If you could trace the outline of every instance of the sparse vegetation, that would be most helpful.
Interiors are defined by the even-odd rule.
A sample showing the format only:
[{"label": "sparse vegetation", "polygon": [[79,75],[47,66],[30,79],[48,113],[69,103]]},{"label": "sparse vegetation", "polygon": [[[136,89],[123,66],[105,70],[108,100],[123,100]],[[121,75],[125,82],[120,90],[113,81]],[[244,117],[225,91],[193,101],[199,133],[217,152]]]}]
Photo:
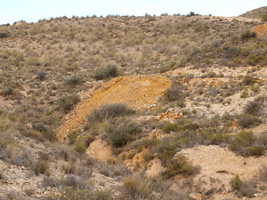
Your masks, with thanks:
[{"label": "sparse vegetation", "polygon": [[243,184],[243,183],[239,177],[239,175],[235,175],[235,176],[232,180],[231,182],[232,186],[233,189],[239,191],[241,188]]},{"label": "sparse vegetation", "polygon": [[109,135],[109,136],[112,146],[116,147],[120,147],[125,145],[128,141],[132,141],[135,135],[141,133],[142,131],[140,125],[134,122],[130,122],[130,123],[123,124],[123,125],[118,127],[115,125],[109,124],[106,128],[106,130]]},{"label": "sparse vegetation", "polygon": [[183,89],[185,88],[179,83],[173,83],[172,87],[170,88],[166,91],[166,95],[165,95],[167,100],[173,102],[171,101],[176,101],[183,100],[184,98]]},{"label": "sparse vegetation", "polygon": [[231,142],[229,147],[230,147],[231,150],[242,154],[246,156],[259,156],[264,155],[265,148],[264,146],[260,144],[260,138],[258,138],[250,131],[241,131],[235,136],[233,141]]},{"label": "sparse vegetation", "polygon": [[60,107],[63,111],[65,113],[67,113],[74,108],[74,107],[80,100],[79,96],[75,94],[71,94],[71,95],[66,96],[59,99],[59,103]]},{"label": "sparse vegetation", "polygon": [[247,31],[245,32],[241,35],[241,40],[244,40],[242,41],[247,40],[252,38],[256,38],[256,33],[254,32]]},{"label": "sparse vegetation", "polygon": [[[1,75],[0,80],[0,168],[1,192],[0,199],[14,199],[37,198],[50,200],[85,199],[144,199],[167,200],[188,199],[192,191],[205,195],[205,199],[213,198],[212,194],[225,192],[224,179],[232,185],[234,193],[239,197],[252,197],[255,193],[262,195],[267,186],[266,165],[261,166],[255,179],[243,180],[243,174],[250,178],[251,163],[239,161],[253,159],[257,165],[264,163],[267,148],[266,125],[266,55],[266,39],[250,29],[263,23],[258,20],[235,18],[230,20],[226,18],[199,15],[191,11],[187,16],[162,14],[160,17],[147,15],[143,17],[128,16],[86,17],[64,17],[41,20],[37,23],[19,22],[13,25],[0,25],[0,34],[1,45],[0,54]],[[251,158],[235,159],[236,166],[246,165],[246,172],[231,168],[224,170],[224,162],[216,174],[216,179],[207,175],[207,179],[201,178],[197,181],[192,178],[197,173],[203,173],[196,164],[196,159],[203,158],[198,164],[205,167],[207,156],[221,156],[214,153],[218,149],[224,154],[240,157],[255,156]],[[82,100],[90,100],[100,91],[97,102],[90,102],[90,110],[77,104]],[[113,81],[129,100],[127,104],[122,103],[126,100],[113,90]],[[192,160],[191,151],[204,154]],[[77,107],[84,113],[88,112],[88,116],[78,116]],[[228,174],[242,174],[242,179],[237,175],[230,181]],[[103,151],[104,158],[98,159],[98,150]],[[128,75],[138,78],[130,84]],[[62,124],[70,124],[58,134]],[[141,101],[132,106],[136,95]],[[262,11],[257,14],[258,19],[265,17]],[[145,88],[143,93],[134,92],[141,87]],[[163,85],[157,96],[151,95]],[[123,85],[129,85],[130,91],[125,90]],[[156,174],[154,178],[146,177],[150,174]],[[106,91],[111,91],[109,96],[105,96]],[[110,79],[124,75],[107,83]],[[10,188],[20,188],[18,192]],[[201,152],[207,149],[214,152]],[[154,87],[158,80],[160,86]],[[96,146],[97,142],[101,143],[101,147]],[[126,78],[123,84],[119,80]],[[77,121],[71,118],[77,115]],[[107,104],[100,105],[103,100]],[[203,183],[208,187],[201,187]]]},{"label": "sparse vegetation", "polygon": [[256,116],[248,114],[243,114],[239,116],[238,123],[242,128],[248,128],[259,125],[261,122],[261,120]]},{"label": "sparse vegetation", "polygon": [[188,176],[194,174],[196,171],[194,166],[192,166],[192,164],[186,160],[186,158],[182,156],[180,156],[178,157],[173,159],[168,162],[167,165],[166,177],[170,178],[171,177],[180,174],[186,176]]}]

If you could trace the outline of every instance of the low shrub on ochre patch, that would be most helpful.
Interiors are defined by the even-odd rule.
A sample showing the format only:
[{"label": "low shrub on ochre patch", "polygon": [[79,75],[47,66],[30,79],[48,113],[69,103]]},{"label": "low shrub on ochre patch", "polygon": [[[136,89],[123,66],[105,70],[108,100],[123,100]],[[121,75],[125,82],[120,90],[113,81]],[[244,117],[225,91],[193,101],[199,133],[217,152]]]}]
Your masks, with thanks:
[{"label": "low shrub on ochre patch", "polygon": [[118,103],[114,103],[116,104],[107,104],[101,105],[98,109],[94,109],[91,113],[87,118],[89,122],[102,121],[105,119],[109,119],[122,116],[126,116],[134,113],[134,111],[132,109],[128,108],[126,104]]}]

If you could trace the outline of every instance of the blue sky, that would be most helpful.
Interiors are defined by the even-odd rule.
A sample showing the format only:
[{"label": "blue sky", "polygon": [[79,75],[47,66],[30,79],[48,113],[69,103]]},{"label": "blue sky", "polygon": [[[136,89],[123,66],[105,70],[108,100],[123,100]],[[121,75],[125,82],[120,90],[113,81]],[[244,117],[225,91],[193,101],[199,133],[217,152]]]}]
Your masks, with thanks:
[{"label": "blue sky", "polygon": [[215,16],[236,16],[258,7],[267,6],[266,0],[0,0],[0,24],[8,23],[12,24],[17,21],[23,20],[29,22],[36,22],[41,19],[49,19],[52,17],[58,17],[63,16],[72,17],[73,15],[78,16],[90,16],[94,15],[101,16],[99,15],[105,16],[109,14],[114,15],[135,15],[140,16],[147,13],[153,15],[159,15],[163,13],[174,14],[187,14],[191,11],[204,15],[211,14]]}]

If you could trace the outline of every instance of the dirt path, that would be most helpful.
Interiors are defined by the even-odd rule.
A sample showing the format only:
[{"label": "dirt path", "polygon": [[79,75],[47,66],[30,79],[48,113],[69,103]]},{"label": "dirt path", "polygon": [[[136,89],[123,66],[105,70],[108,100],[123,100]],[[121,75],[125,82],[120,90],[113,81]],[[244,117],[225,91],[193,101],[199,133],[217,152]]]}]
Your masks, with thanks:
[{"label": "dirt path", "polygon": [[92,109],[97,107],[103,104],[112,103],[125,103],[130,107],[136,110],[150,105],[156,103],[159,97],[163,95],[166,89],[170,87],[172,82],[169,78],[163,76],[153,75],[148,76],[135,76],[121,77],[115,78],[105,84],[100,88],[94,92],[87,98],[76,106],[74,110],[69,114],[64,117],[65,123],[56,130],[57,138],[62,141],[68,134],[76,130],[84,124],[86,115],[90,113]]}]

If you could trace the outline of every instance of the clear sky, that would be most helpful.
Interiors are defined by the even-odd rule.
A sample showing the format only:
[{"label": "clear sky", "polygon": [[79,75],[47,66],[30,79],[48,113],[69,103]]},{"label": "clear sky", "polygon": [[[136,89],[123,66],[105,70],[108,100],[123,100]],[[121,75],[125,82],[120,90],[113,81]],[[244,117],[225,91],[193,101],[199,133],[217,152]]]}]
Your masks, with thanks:
[{"label": "clear sky", "polygon": [[17,21],[23,20],[29,22],[36,22],[41,19],[49,19],[52,17],[59,17],[63,16],[72,17],[73,15],[78,16],[90,16],[94,15],[101,16],[99,15],[105,16],[109,14],[114,15],[133,15],[140,16],[147,13],[153,15],[159,15],[163,13],[174,14],[187,14],[192,11],[204,15],[211,14],[215,16],[237,16],[246,12],[247,11],[258,8],[263,6],[267,6],[267,0],[0,0],[0,24],[4,24],[8,23],[12,24]]}]

